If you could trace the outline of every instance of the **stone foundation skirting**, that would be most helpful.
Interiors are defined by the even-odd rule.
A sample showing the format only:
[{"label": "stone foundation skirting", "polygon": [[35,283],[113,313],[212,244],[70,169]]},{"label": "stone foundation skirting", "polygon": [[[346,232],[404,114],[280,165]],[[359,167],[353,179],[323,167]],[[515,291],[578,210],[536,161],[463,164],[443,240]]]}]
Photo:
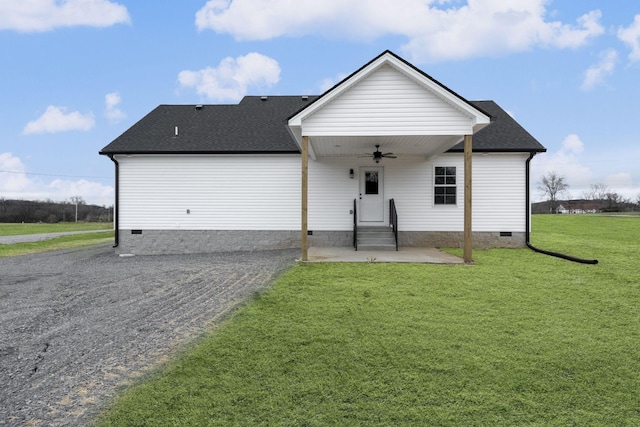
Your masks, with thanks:
[{"label": "stone foundation skirting", "polygon": [[[399,231],[398,239],[400,247],[425,247],[448,248],[462,248],[464,240],[464,232],[458,232],[412,231],[408,232]],[[526,246],[526,236],[524,232],[503,233],[497,232],[472,232],[473,249],[503,248],[520,248]]]},{"label": "stone foundation skirting", "polygon": [[309,247],[349,247],[353,246],[353,231],[312,231],[313,234],[308,236]]},{"label": "stone foundation skirting", "polygon": [[120,230],[118,247],[116,249],[117,254],[151,255],[170,254],[207,253],[218,252],[300,248],[300,231],[290,230],[282,231],[226,230]]},{"label": "stone foundation skirting", "polygon": [[[258,230],[119,230],[119,244],[116,250],[117,254],[153,255],[162,254],[177,254],[264,250],[300,248],[300,231],[296,230],[276,231]],[[434,247],[438,248],[463,246],[463,232],[399,231],[399,247]],[[498,248],[517,248],[526,246],[524,233],[510,233],[488,232],[473,232],[473,247],[477,249]],[[351,247],[353,243],[353,231],[314,231],[308,238],[310,247]]]}]

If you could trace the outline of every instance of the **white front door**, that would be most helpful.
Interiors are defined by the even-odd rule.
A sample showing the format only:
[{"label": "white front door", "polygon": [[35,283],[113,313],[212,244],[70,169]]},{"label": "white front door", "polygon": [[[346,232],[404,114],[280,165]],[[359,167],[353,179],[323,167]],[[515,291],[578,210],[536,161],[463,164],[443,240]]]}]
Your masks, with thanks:
[{"label": "white front door", "polygon": [[383,222],[384,220],[383,167],[378,166],[376,167],[362,167],[360,170],[360,199],[358,216],[360,222]]}]

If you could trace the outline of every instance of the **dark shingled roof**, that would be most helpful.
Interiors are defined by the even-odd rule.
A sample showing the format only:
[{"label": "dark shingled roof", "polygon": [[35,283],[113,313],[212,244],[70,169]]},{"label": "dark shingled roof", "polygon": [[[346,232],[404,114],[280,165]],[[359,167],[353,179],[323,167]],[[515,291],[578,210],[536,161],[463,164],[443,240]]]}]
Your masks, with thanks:
[{"label": "dark shingled roof", "polygon": [[[492,119],[490,124],[473,135],[472,144],[474,152],[543,152],[547,150],[528,132],[505,111],[493,101],[470,101],[470,103],[490,115]],[[464,143],[461,142],[448,151],[451,152],[464,152]]]},{"label": "dark shingled roof", "polygon": [[[247,95],[238,105],[160,105],[100,151],[103,155],[120,154],[250,154],[299,153],[299,148],[288,129],[287,122],[289,118],[309,105],[319,97],[309,96],[306,100],[301,96],[270,96],[266,98]],[[493,101],[471,101],[473,105],[492,116],[492,123],[474,135],[473,150],[482,152],[545,151],[544,147]],[[453,152],[463,151],[462,143],[449,150]],[[174,135],[177,126],[178,136]]]},{"label": "dark shingled roof", "polygon": [[[229,105],[212,105],[204,104],[200,109],[195,105],[160,105],[135,124],[103,149],[99,154],[170,154],[187,153],[204,154],[299,153],[299,148],[289,131],[287,125],[287,118],[306,106],[316,97],[308,97],[307,101],[300,96],[269,96],[264,101],[262,97],[246,96],[239,104]],[[175,136],[175,126],[178,126],[178,136]]]}]

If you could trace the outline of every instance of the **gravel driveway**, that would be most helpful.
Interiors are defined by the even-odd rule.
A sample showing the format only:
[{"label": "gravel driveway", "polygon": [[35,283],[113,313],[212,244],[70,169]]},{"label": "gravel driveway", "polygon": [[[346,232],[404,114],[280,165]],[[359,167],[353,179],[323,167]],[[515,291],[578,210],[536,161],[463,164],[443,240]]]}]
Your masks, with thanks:
[{"label": "gravel driveway", "polygon": [[276,275],[292,264],[298,254],[297,250],[246,252],[200,255],[116,257],[110,244],[81,249],[0,259],[0,426],[37,426],[86,425],[115,394],[118,387],[137,377],[165,360],[235,306],[269,284]]}]

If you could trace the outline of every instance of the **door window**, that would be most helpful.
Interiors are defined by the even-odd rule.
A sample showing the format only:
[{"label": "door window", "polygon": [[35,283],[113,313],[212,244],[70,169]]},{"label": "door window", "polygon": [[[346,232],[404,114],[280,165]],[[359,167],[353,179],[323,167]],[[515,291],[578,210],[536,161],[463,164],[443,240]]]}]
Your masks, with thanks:
[{"label": "door window", "polygon": [[365,171],[365,194],[372,195],[377,195],[379,191],[378,186],[378,171]]}]

